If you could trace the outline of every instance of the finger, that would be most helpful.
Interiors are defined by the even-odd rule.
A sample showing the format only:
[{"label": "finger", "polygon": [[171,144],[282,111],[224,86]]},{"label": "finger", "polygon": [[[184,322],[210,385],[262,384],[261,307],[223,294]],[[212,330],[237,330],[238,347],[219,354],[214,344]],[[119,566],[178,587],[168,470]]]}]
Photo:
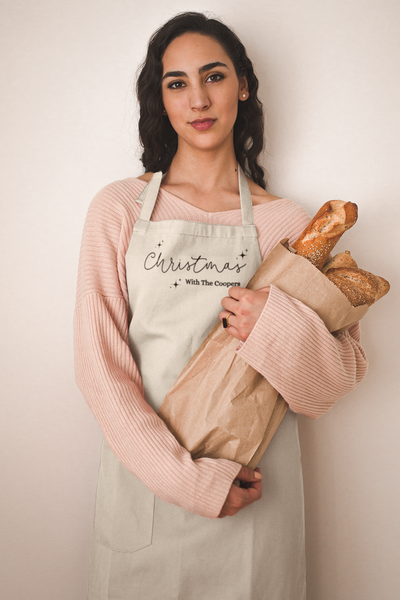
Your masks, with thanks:
[{"label": "finger", "polygon": [[238,305],[238,301],[233,299],[229,297],[224,297],[221,302],[221,304],[225,310],[235,313],[235,309],[237,309]]},{"label": "finger", "polygon": [[224,329],[228,328],[235,327],[235,322],[237,325],[237,320],[236,316],[232,313],[227,311],[224,311],[220,313],[219,317],[222,322]]},{"label": "finger", "polygon": [[230,321],[231,319],[232,318],[237,316],[231,312],[227,310],[224,310],[219,313],[219,319],[221,320],[224,318],[229,318]]},{"label": "finger", "polygon": [[[223,311],[219,314],[219,318],[222,323],[224,328],[229,335],[241,341],[245,341],[244,337],[240,333],[233,325],[232,321],[236,316],[227,311]],[[224,320],[227,319],[227,322]]]},{"label": "finger", "polygon": [[233,516],[242,509],[245,508],[262,497],[262,483],[260,479],[259,481],[246,484],[250,486],[247,490],[240,488],[235,485],[232,485],[224,504],[219,515],[219,518],[223,518],[226,516]]},{"label": "finger", "polygon": [[242,490],[246,492],[246,496],[245,500],[247,504],[249,504],[258,500],[262,497],[262,489],[261,482],[257,482],[259,483],[251,484],[252,485],[248,489]]},{"label": "finger", "polygon": [[241,481],[253,482],[258,481],[262,479],[262,475],[259,469],[253,470],[247,467],[242,467],[236,477],[236,479],[240,480]]},{"label": "finger", "polygon": [[238,493],[235,495],[236,497],[234,506],[238,508],[242,508],[256,501],[262,497],[262,490],[261,481],[247,485],[251,486],[247,488],[239,488]]},{"label": "finger", "polygon": [[254,501],[254,497],[255,498],[261,497],[262,488],[262,484],[261,479],[260,481],[248,483],[246,485],[250,486],[246,488],[240,488],[241,492],[245,492],[244,499],[246,501]]},{"label": "finger", "polygon": [[[246,489],[250,487],[259,485],[259,482],[261,485],[262,481],[261,480],[254,483],[255,482],[250,482],[235,480],[238,484],[241,487]],[[259,468],[258,467],[254,470],[260,473],[261,472]]]},{"label": "finger", "polygon": [[228,290],[229,296],[230,297],[240,303],[249,304],[259,303],[262,297],[264,304],[268,297],[270,289],[270,286],[269,286],[256,290],[251,290],[247,288],[241,288],[233,287]]},{"label": "finger", "polygon": [[236,299],[234,300],[239,300],[242,295],[247,292],[248,292],[248,289],[247,288],[243,288],[236,286],[229,288],[228,293],[230,297]]}]

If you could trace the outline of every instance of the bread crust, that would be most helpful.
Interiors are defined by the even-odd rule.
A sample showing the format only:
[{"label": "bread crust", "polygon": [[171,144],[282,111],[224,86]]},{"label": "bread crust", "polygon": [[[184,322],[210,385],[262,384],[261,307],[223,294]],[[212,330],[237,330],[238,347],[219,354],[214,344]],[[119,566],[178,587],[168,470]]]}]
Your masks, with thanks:
[{"label": "bread crust", "polygon": [[339,200],[332,200],[324,204],[317,213],[297,240],[292,246],[299,255],[307,259],[319,269],[322,269],[330,253],[345,231],[346,231],[354,225],[357,219],[358,210],[356,204]]},{"label": "bread crust", "polygon": [[297,254],[305,258],[324,273],[332,283],[336,285],[347,298],[354,307],[367,304],[369,306],[389,292],[390,286],[386,280],[367,271],[358,268],[357,264],[348,251],[335,255],[324,267],[324,265],[331,251],[345,231],[351,228],[357,220],[358,212],[356,204],[339,200],[333,200],[324,204],[313,218],[297,240],[292,246]]},{"label": "bread crust", "polygon": [[348,267],[358,267],[357,263],[351,256],[350,251],[344,251],[346,252],[339,253],[334,256],[328,263],[326,263],[322,270],[323,273],[326,273],[327,270],[331,268]]},{"label": "bread crust", "polygon": [[354,267],[339,267],[328,269],[325,274],[328,279],[338,287],[354,307],[360,306],[364,304],[371,305],[388,293],[390,286],[388,282],[383,278],[362,269]]}]

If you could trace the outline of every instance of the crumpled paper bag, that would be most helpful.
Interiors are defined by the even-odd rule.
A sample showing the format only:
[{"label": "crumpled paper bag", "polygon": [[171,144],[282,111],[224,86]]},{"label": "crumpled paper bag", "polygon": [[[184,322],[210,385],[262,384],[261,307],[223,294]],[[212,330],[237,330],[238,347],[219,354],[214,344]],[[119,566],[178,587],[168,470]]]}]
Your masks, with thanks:
[{"label": "crumpled paper bag", "polygon": [[[194,459],[201,457],[225,458],[255,469],[284,416],[288,405],[268,381],[236,354],[238,340],[227,333],[220,322],[211,332],[191,359],[168,392],[158,413],[182,446],[188,450]],[[369,307],[365,305],[354,308],[342,292],[305,258],[296,255],[286,240],[282,240],[268,255],[247,285],[248,289],[257,289],[273,284],[289,295],[301,301],[317,313],[331,332],[339,332],[346,329],[365,315]]]}]

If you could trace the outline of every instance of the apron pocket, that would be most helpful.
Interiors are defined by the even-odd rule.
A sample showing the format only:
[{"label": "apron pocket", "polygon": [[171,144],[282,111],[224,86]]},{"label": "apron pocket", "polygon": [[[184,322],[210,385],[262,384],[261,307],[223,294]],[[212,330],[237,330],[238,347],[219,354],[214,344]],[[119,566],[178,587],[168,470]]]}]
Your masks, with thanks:
[{"label": "apron pocket", "polygon": [[105,441],[103,441],[102,454],[99,475],[97,494],[95,520],[95,538],[102,544],[115,551],[130,553],[135,552],[151,544],[152,540],[155,496],[143,483],[127,470],[109,448]]}]

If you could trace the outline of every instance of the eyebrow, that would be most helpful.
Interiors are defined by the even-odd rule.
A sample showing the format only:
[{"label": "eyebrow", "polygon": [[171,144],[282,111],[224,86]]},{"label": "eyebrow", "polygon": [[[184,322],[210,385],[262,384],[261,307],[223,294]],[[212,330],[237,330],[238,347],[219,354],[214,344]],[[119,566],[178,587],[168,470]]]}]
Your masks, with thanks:
[{"label": "eyebrow", "polygon": [[[224,63],[217,61],[215,62],[209,63],[199,68],[199,74],[201,74],[216,67],[224,67],[228,69],[230,68]],[[186,73],[182,71],[170,71],[166,73],[165,73],[162,78],[163,80],[168,77],[187,77]]]}]

